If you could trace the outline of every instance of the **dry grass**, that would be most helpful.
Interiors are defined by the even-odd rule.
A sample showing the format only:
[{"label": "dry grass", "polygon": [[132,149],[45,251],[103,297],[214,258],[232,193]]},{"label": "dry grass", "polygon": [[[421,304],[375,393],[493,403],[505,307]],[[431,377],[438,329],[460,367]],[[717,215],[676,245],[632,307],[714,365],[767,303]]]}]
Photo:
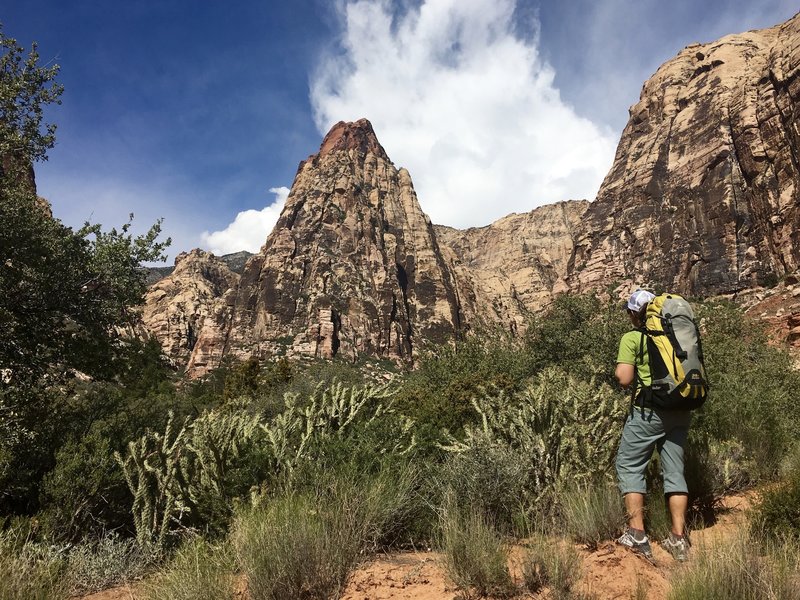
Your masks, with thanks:
[{"label": "dry grass", "polygon": [[224,546],[213,546],[201,538],[197,537],[188,540],[180,548],[166,569],[145,586],[145,600],[229,600],[233,598],[233,571],[228,549]]},{"label": "dry grass", "polygon": [[724,544],[720,543],[708,548],[694,548],[691,561],[685,570],[680,571],[673,582],[669,600],[706,600],[712,598],[716,600],[800,600],[800,545],[796,542],[786,542],[780,543],[764,542],[744,532]]},{"label": "dry grass", "polygon": [[15,531],[0,533],[0,600],[59,600],[67,598],[69,585],[64,577],[65,569],[65,561],[61,553],[49,546],[27,543],[14,532]]},{"label": "dry grass", "polygon": [[550,589],[551,597],[558,599],[583,597],[576,589],[581,573],[581,560],[574,548],[544,536],[536,535],[530,542],[528,551],[524,557],[522,567],[523,577],[526,589],[532,593],[537,593],[546,588]]},{"label": "dry grass", "polygon": [[624,526],[626,519],[625,510],[619,491],[615,486],[601,484],[594,486],[580,486],[567,491],[562,494],[563,525],[566,533],[576,542],[586,544],[589,549],[595,549],[603,542],[615,538]]},{"label": "dry grass", "polygon": [[499,598],[515,596],[516,590],[508,568],[508,551],[502,538],[482,514],[474,510],[460,511],[451,505],[443,509],[441,517],[441,545],[445,570],[454,583],[462,590],[462,594],[464,598],[483,597],[489,595]]}]

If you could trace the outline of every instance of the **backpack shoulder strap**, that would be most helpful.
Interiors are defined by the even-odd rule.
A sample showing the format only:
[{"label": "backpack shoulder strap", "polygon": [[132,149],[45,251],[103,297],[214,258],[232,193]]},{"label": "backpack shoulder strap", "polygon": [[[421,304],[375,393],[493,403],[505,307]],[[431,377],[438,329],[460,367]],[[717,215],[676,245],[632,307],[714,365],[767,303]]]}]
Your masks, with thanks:
[{"label": "backpack shoulder strap", "polygon": [[636,354],[636,360],[634,364],[634,378],[631,395],[631,415],[635,408],[637,393],[641,390],[642,397],[640,404],[643,418],[644,416],[644,407],[647,395],[650,388],[644,385],[644,382],[639,373],[639,369],[636,364],[643,364],[644,358],[645,341],[647,336],[647,328],[643,326],[636,329],[640,334],[640,341],[638,350]]}]

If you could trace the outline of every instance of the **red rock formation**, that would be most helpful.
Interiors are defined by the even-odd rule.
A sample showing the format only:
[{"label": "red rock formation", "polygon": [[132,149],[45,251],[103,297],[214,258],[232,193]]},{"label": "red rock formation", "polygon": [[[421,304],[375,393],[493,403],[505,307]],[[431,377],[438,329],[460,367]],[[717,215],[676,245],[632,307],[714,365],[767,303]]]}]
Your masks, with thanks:
[{"label": "red rock formation", "polygon": [[[179,317],[168,308],[150,319],[171,356],[184,360],[192,347],[190,370],[199,371],[214,366],[225,353],[240,357],[300,353],[325,357],[369,355],[409,361],[423,342],[451,340],[476,323],[496,324],[519,333],[529,315],[548,305],[557,292],[606,289],[615,283],[626,291],[637,282],[694,295],[735,294],[796,271],[800,263],[800,108],[800,15],[774,28],[725,37],[714,43],[687,47],[646,82],[621,138],[614,163],[594,203],[568,202],[506,217],[486,227],[463,231],[433,226],[420,209],[408,172],[394,168],[367,120],[336,124],[324,139],[319,152],[301,163],[281,218],[259,254],[249,259],[237,288],[221,297],[189,290],[185,314],[204,316],[203,334],[191,345],[188,324],[194,317]],[[788,289],[785,309],[765,305],[762,311],[791,342],[800,339],[800,320],[794,288]]]},{"label": "red rock formation", "polygon": [[443,341],[459,334],[461,317],[452,274],[439,253],[430,219],[421,211],[408,172],[394,168],[366,119],[353,123],[337,123],[325,138],[319,151],[301,164],[280,219],[261,251],[245,267],[235,302],[233,323],[228,350],[238,356],[267,356],[283,352],[309,354],[329,358],[339,354],[353,359],[362,354],[398,359],[411,359],[422,340]]},{"label": "red rock formation", "polygon": [[178,365],[189,365],[189,370],[195,375],[202,375],[210,368],[217,366],[224,352],[230,321],[230,300],[240,278],[211,253],[196,249],[188,253],[180,253],[175,260],[175,268],[172,273],[152,286],[146,293],[142,317],[144,325],[159,341],[164,352]]}]

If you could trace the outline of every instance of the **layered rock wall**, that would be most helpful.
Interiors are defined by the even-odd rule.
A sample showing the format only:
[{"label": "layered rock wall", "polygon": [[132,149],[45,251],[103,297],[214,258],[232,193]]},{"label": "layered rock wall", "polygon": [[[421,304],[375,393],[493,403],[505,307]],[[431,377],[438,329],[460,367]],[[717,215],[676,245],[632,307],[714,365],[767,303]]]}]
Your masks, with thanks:
[{"label": "layered rock wall", "polygon": [[585,201],[570,201],[544,206],[527,213],[509,215],[485,227],[460,230],[442,226],[434,226],[439,243],[455,274],[467,322],[489,326],[498,325],[511,333],[521,333],[531,316],[549,305],[555,295],[566,290],[565,280],[568,274],[568,267],[583,215],[590,204]]},{"label": "layered rock wall", "polygon": [[165,354],[179,366],[188,365],[188,370],[197,376],[218,365],[224,353],[232,314],[232,300],[239,282],[239,276],[231,271],[226,264],[211,254],[202,250],[196,249],[176,256],[174,271],[170,275],[151,286],[145,296],[142,319],[146,327],[159,341]]},{"label": "layered rock wall", "polygon": [[710,44],[689,46],[665,64],[644,85],[639,102],[632,107],[612,168],[585,217],[584,232],[576,247],[569,279],[572,289],[591,290],[608,281],[640,281],[698,296],[734,292],[797,269],[800,256],[798,221],[800,136],[797,119],[800,94],[800,15],[786,23],[770,29],[729,36]]}]

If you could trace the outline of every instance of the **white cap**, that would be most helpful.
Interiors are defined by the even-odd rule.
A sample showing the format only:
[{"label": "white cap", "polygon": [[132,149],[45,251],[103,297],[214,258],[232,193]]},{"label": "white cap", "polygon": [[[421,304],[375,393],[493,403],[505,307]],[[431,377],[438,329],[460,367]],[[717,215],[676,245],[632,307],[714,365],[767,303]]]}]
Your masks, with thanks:
[{"label": "white cap", "polygon": [[627,303],[627,308],[634,312],[640,312],[643,307],[655,298],[655,295],[648,291],[641,289],[637,289],[630,297]]}]

